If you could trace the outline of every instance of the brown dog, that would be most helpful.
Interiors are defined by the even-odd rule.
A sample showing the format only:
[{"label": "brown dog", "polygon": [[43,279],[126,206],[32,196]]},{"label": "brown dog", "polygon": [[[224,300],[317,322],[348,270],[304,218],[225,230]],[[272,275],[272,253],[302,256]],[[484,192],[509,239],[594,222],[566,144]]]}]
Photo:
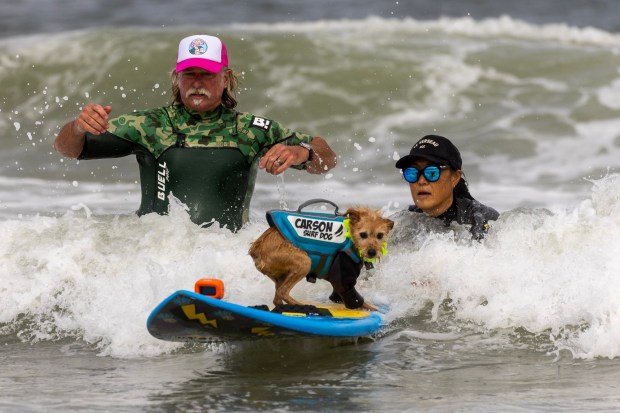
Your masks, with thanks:
[{"label": "brown dog", "polygon": [[[346,264],[348,258],[338,258],[333,261],[330,270],[330,274],[325,279],[331,282],[334,287],[334,294],[329,298],[336,302],[344,301],[347,308],[355,308],[356,303],[360,303],[361,307],[371,310],[377,310],[374,306],[364,302],[362,297],[353,288],[361,270],[362,262],[381,257],[385,243],[394,224],[392,220],[385,218],[376,210],[364,207],[349,208],[344,215],[349,221],[350,236],[353,243],[354,250],[361,259],[355,264]],[[311,272],[312,261],[308,253],[294,245],[282,236],[278,229],[271,227],[252,243],[248,254],[253,258],[256,268],[275,282],[276,288],[273,304],[277,306],[285,303],[297,305],[302,304],[294,299],[289,294],[293,287]],[[356,297],[350,300],[351,296]]]}]

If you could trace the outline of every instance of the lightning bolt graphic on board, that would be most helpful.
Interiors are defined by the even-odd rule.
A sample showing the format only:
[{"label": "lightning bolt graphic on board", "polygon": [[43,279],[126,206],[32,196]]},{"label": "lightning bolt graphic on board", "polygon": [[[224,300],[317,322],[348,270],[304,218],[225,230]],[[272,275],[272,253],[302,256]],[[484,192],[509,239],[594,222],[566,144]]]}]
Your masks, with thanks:
[{"label": "lightning bolt graphic on board", "polygon": [[269,331],[269,327],[253,327],[251,330],[252,334],[256,334],[259,336],[273,336],[274,334],[273,332]]},{"label": "lightning bolt graphic on board", "polygon": [[184,313],[189,320],[198,320],[201,324],[206,325],[210,325],[215,328],[217,328],[217,319],[209,320],[207,319],[204,313],[196,314],[196,309],[195,304],[190,304],[188,305],[181,306]]}]

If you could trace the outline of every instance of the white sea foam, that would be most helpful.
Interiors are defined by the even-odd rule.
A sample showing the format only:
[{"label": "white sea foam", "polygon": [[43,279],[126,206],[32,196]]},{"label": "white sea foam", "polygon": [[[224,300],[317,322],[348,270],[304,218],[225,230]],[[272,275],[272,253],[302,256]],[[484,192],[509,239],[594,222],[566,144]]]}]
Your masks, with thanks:
[{"label": "white sea foam", "polygon": [[356,36],[361,32],[373,36],[377,33],[383,33],[406,32],[410,34],[425,34],[431,31],[440,31],[448,34],[489,38],[494,37],[511,37],[538,41],[543,40],[555,41],[566,43],[589,44],[611,46],[620,46],[620,36],[616,34],[592,27],[578,28],[563,23],[538,25],[529,23],[505,15],[500,17],[477,20],[470,17],[452,18],[446,17],[435,20],[418,20],[410,18],[398,19],[389,19],[378,17],[371,17],[361,20],[340,20],[309,22],[289,22],[274,24],[237,24],[232,27],[244,31],[249,29],[257,31],[270,32],[310,32],[314,33],[329,32],[346,32]]},{"label": "white sea foam", "polygon": [[[617,357],[620,353],[619,329],[619,300],[614,292],[620,287],[620,281],[617,276],[620,266],[617,250],[620,245],[620,175],[612,175],[595,182],[592,196],[570,210],[519,210],[505,213],[494,226],[493,234],[482,244],[462,244],[447,234],[428,237],[421,245],[410,244],[411,253],[403,252],[391,257],[379,270],[380,275],[372,280],[377,283],[377,289],[385,294],[393,284],[402,286],[390,302],[408,302],[414,308],[420,308],[429,301],[437,308],[445,298],[451,299],[455,317],[463,322],[470,322],[488,329],[512,329],[521,327],[532,333],[550,336],[557,349],[568,349],[577,357]],[[403,288],[413,281],[415,285],[409,289]]]},{"label": "white sea foam", "polygon": [[[620,43],[618,35],[590,28],[574,28],[564,25],[535,25],[504,17],[477,21],[470,18],[431,20],[366,18],[361,20],[232,25],[219,28],[236,55],[235,66],[248,70],[240,100],[243,110],[274,118],[292,129],[324,136],[341,156],[338,167],[330,176],[333,182],[356,186],[384,184],[396,194],[401,189],[393,168],[393,153],[405,154],[414,140],[428,133],[440,133],[453,139],[464,155],[464,170],[474,187],[489,188],[489,193],[475,193],[483,199],[497,199],[496,193],[517,188],[516,199],[501,199],[500,209],[531,205],[548,206],[545,194],[550,193],[553,199],[574,200],[584,192],[583,177],[598,176],[617,167],[617,103],[614,99],[620,59],[609,47]],[[113,100],[114,114],[165,103],[161,95],[147,91],[165,77],[164,63],[159,73],[147,64],[167,55],[166,46],[175,33],[152,33],[154,47],[148,57],[135,55],[136,44],[127,43],[128,34],[122,31],[102,42],[98,32],[84,31],[47,36],[42,44],[40,35],[24,38],[25,46],[16,59],[15,42],[0,43],[6,54],[9,83],[19,84],[22,76],[37,78],[37,90],[9,92],[9,106],[15,109],[1,133],[10,138],[0,160],[20,160],[26,154],[37,154],[24,165],[6,167],[11,169],[36,168],[49,162],[53,173],[59,157],[45,155],[58,127],[79,110],[86,96],[95,101]],[[83,52],[96,42],[101,60],[86,67],[75,65],[75,73],[65,68],[80,61]],[[81,183],[80,171],[68,162],[67,177]],[[46,68],[42,79],[39,74],[17,69],[21,65]],[[134,170],[121,166],[119,176],[136,175]],[[284,36],[280,33],[305,33],[309,36]],[[319,64],[307,64],[309,52]],[[252,41],[237,40],[238,32]],[[76,83],[70,94],[65,85]],[[596,76],[589,75],[592,67],[597,67]],[[144,83],[147,90],[135,87]],[[18,131],[9,125],[20,124]]]},{"label": "white sea foam", "polygon": [[[248,226],[234,236],[224,230],[197,228],[177,204],[169,217],[136,215],[140,193],[135,161],[62,161],[49,147],[58,127],[77,112],[87,99],[113,102],[116,113],[163,104],[164,100],[152,87],[165,80],[177,33],[148,31],[152,47],[147,57],[135,54],[144,38],[119,30],[103,38],[95,31],[30,37],[1,43],[0,69],[7,78],[0,128],[6,146],[0,156],[8,175],[0,177],[1,270],[6,279],[0,290],[0,322],[27,341],[55,339],[70,333],[99,346],[102,354],[126,357],[172,351],[179,346],[157,341],[146,334],[144,323],[150,310],[174,289],[190,289],[197,278],[214,275],[226,281],[228,299],[246,304],[268,303],[274,286],[255,270],[246,252],[250,242],[265,228],[264,211],[276,208],[293,209],[309,198],[328,198],[345,208],[354,204],[369,204],[392,214],[405,208],[412,200],[393,162],[407,152],[416,138],[432,132],[451,137],[463,153],[464,169],[475,197],[504,213],[489,237],[483,244],[472,244],[449,232],[399,238],[371,277],[360,280],[360,291],[370,300],[391,308],[387,318],[394,323],[420,316],[431,306],[431,320],[452,331],[469,325],[493,331],[523,329],[548,341],[556,352],[566,348],[578,357],[616,357],[620,346],[615,274],[618,270],[618,169],[618,78],[620,35],[595,29],[553,25],[533,25],[506,17],[478,21],[468,18],[429,21],[371,18],[360,20],[233,25],[219,28],[245,78],[240,109],[275,118],[287,127],[324,136],[339,154],[339,166],[324,177],[289,173],[275,179],[260,171]],[[303,284],[294,291],[300,298],[322,299],[330,292],[327,283]],[[83,54],[97,44],[100,60],[81,66]],[[28,79],[34,90],[10,89]],[[441,315],[449,298],[450,318]]]},{"label": "white sea foam", "polygon": [[[522,328],[532,333],[551,338],[556,350],[568,349],[577,357],[616,357],[620,351],[618,300],[614,293],[620,286],[616,276],[620,270],[620,261],[616,252],[620,243],[620,175],[611,175],[594,183],[592,196],[569,210],[519,210],[505,213],[494,226],[492,234],[482,243],[463,242],[459,233],[432,233],[424,238],[412,233],[410,243],[401,237],[371,275],[360,278],[359,289],[369,301],[391,308],[386,320],[393,322],[410,315],[416,315],[430,303],[435,307],[431,316],[437,321],[480,326],[486,330]],[[173,204],[170,216],[98,216],[91,214],[86,205],[78,206],[59,217],[38,217],[0,222],[4,236],[0,242],[0,272],[6,274],[0,294],[0,322],[27,341],[57,339],[70,333],[98,346],[101,354],[122,357],[151,355],[174,350],[178,345],[159,341],[149,336],[145,328],[146,316],[161,300],[177,289],[193,289],[193,283],[200,277],[218,277],[226,283],[226,299],[248,305],[270,303],[273,291],[273,283],[257,272],[247,252],[249,245],[268,225],[260,218],[235,235],[223,229],[201,228],[191,223],[182,205]],[[331,291],[328,283],[301,283],[293,293],[302,300],[323,300]],[[451,301],[454,321],[444,321],[437,310],[448,297]]]}]

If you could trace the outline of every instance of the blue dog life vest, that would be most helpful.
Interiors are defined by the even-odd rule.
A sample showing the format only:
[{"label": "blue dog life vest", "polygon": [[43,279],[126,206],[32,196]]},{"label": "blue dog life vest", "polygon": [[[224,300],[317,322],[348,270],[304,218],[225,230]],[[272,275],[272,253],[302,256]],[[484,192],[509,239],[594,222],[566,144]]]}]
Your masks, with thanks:
[{"label": "blue dog life vest", "polygon": [[325,278],[330,267],[336,255],[340,252],[346,253],[354,262],[358,263],[362,260],[355,250],[350,236],[347,218],[338,215],[314,212],[296,212],[280,210],[267,211],[267,220],[270,226],[276,228],[282,236],[294,245],[307,253],[311,259],[311,267],[309,275],[313,275],[317,278]]}]

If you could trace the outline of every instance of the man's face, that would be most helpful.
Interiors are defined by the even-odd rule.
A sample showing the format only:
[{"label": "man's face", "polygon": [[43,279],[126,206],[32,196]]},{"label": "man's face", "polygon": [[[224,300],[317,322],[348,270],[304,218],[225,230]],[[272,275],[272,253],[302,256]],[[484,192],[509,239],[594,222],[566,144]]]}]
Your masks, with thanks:
[{"label": "man's face", "polygon": [[192,110],[200,112],[204,112],[212,110],[218,107],[221,103],[222,95],[228,84],[228,72],[225,68],[218,73],[213,73],[197,67],[191,67],[184,70],[179,73],[179,89],[182,101],[185,106]]}]

